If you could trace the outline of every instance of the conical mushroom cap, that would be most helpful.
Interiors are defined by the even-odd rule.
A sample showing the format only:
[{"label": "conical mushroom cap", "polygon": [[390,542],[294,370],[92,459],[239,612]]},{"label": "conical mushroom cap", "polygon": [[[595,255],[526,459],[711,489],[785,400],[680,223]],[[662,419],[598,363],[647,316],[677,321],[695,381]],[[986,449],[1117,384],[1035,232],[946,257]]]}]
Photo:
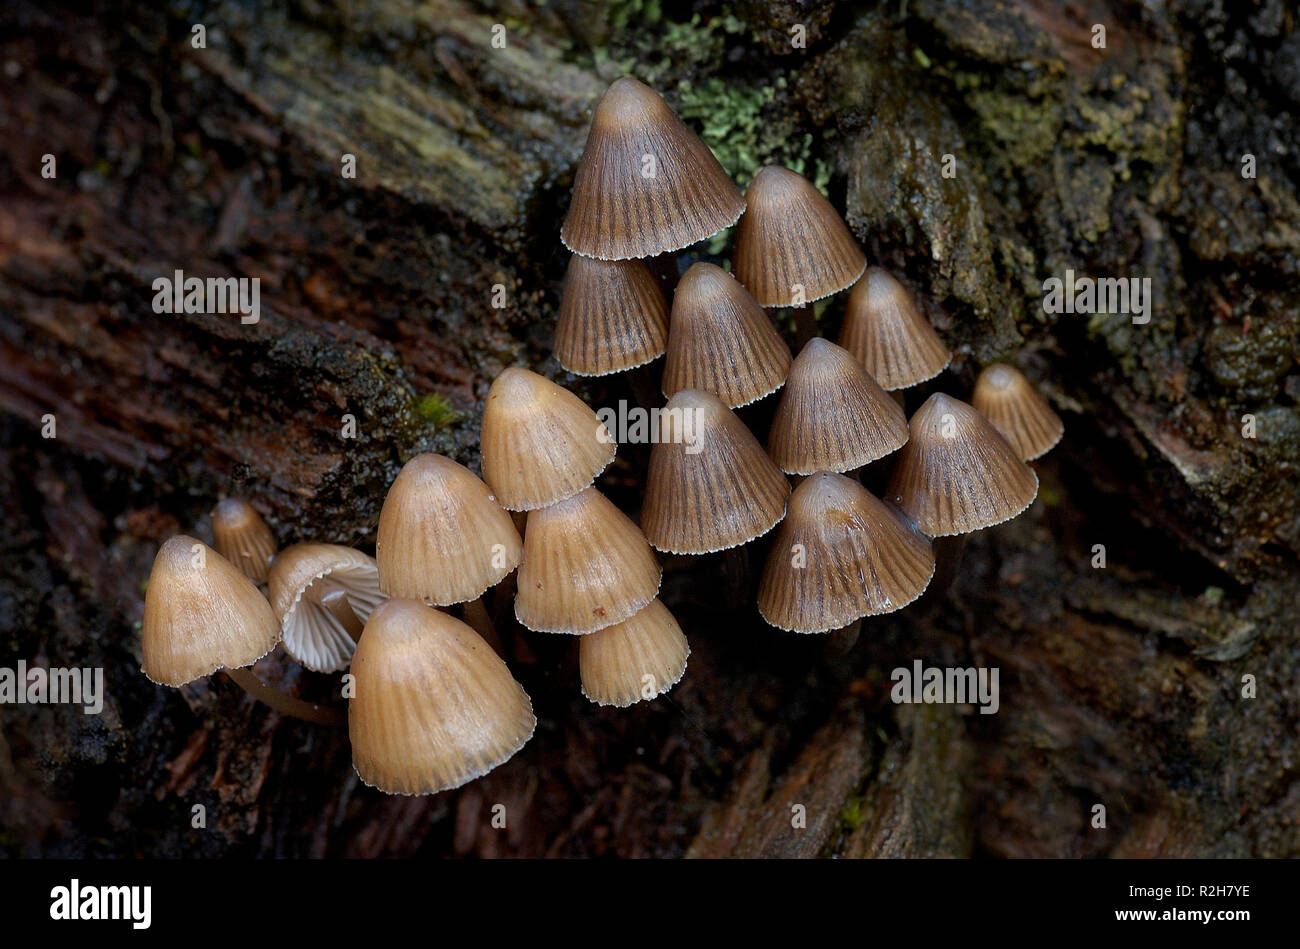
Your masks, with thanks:
[{"label": "conical mushroom cap", "polygon": [[641,523],[649,542],[661,551],[697,554],[714,552],[743,544],[769,531],[783,517],[790,484],[745,425],[714,395],[698,390],[684,390],[671,397],[661,418],[660,439],[651,452]]},{"label": "conical mushroom cap", "polygon": [[1027,509],[1037,494],[1038,478],[991,423],[967,404],[941,393],[934,393],[910,420],[910,438],[898,457],[887,495],[927,536],[936,537],[968,533],[1009,520]]},{"label": "conical mushroom cap", "polygon": [[352,661],[355,691],[349,705],[349,726],[355,770],[365,784],[393,794],[428,794],[464,785],[510,759],[532,736],[536,722],[529,697],[491,647],[467,625],[416,600],[394,599],[381,603],[368,620]]},{"label": "conical mushroom cap", "polygon": [[350,661],[356,644],[349,632],[319,599],[332,590],[342,590],[351,609],[363,624],[382,599],[376,561],[362,552],[346,546],[320,543],[293,544],[277,555],[271,566],[268,589],[272,607],[280,624],[285,651],[301,664],[314,671],[327,673],[342,670]]},{"label": "conical mushroom cap", "polygon": [[257,583],[266,583],[270,562],[276,552],[277,546],[274,536],[259,513],[245,499],[229,498],[219,502],[212,511],[211,520],[215,550],[237,566],[244,574]]},{"label": "conical mushroom cap", "polygon": [[900,448],[908,438],[908,423],[902,408],[889,396],[847,351],[824,339],[812,338],[794,361],[772,423],[768,444],[769,454],[786,473],[809,474],[818,471],[844,472],[863,466]]},{"label": "conical mushroom cap", "polygon": [[661,568],[644,536],[634,523],[595,488],[587,488],[572,498],[530,513],[525,530],[524,558],[520,567],[515,605],[517,620],[534,631],[583,635],[631,618],[657,595],[661,578]]},{"label": "conical mushroom cap", "polygon": [[575,176],[571,205],[560,234],[565,245],[577,254],[606,260],[649,257],[688,246],[731,226],[745,210],[745,200],[706,145],[677,117],[658,94],[639,81],[626,76],[613,82],[596,106],[586,145]]},{"label": "conical mushroom cap", "polygon": [[746,212],[736,231],[733,268],[737,278],[763,307],[808,303],[839,292],[856,282],[866,268],[866,259],[840,215],[811,182],[791,170],[774,165],[760,169],[746,192]]},{"label": "conical mushroom cap", "polygon": [[612,460],[617,446],[598,416],[574,394],[543,377],[526,369],[514,367],[504,370],[491,385],[486,401],[480,435],[483,478],[503,507],[512,511],[533,510],[567,498],[588,487]]},{"label": "conical mushroom cap", "polygon": [[583,694],[597,704],[624,707],[653,698],[671,689],[684,675],[690,650],[686,638],[669,610],[657,598],[628,620],[580,638],[580,669]]},{"label": "conical mushroom cap", "polygon": [[1018,369],[1006,364],[992,364],[983,370],[977,380],[972,399],[972,406],[989,420],[1008,441],[1023,460],[1027,461],[1040,457],[1057,444],[1065,431],[1063,423],[1044,398]]},{"label": "conical mushroom cap", "polygon": [[379,519],[376,547],[380,587],[387,595],[421,600],[440,605],[449,605],[475,599],[517,567],[522,556],[522,541],[511,519],[484,483],[467,469],[446,456],[427,453],[417,455],[406,463],[389,489]]},{"label": "conical mushroom cap", "polygon": [[838,343],[853,354],[885,390],[905,388],[932,378],[946,368],[951,359],[951,352],[918,308],[913,297],[895,278],[882,268],[870,267],[850,294]]},{"label": "conical mushroom cap", "polygon": [[155,557],[147,588],[142,629],[143,672],[152,682],[178,687],[222,668],[248,667],[272,650],[280,639],[280,627],[266,599],[248,577],[216,551],[190,536],[178,535],[165,542]]},{"label": "conical mushroom cap", "polygon": [[570,258],[554,338],[554,351],[557,359],[566,370],[580,375],[597,376],[623,371],[649,362],[664,353],[668,336],[668,309],[663,293],[648,267],[640,260],[604,261],[577,255]]},{"label": "conical mushroom cap", "polygon": [[791,365],[791,352],[766,315],[740,283],[715,264],[700,262],[693,264],[682,277],[674,293],[667,351],[662,384],[665,397],[690,388],[712,392],[732,409],[753,402],[780,388]]},{"label": "conical mushroom cap", "polygon": [[776,533],[759,587],[758,606],[766,621],[779,628],[800,633],[821,633],[840,628],[862,617],[897,611],[915,600],[927,587],[936,569],[931,543],[895,509],[873,496],[857,482],[838,474],[820,472],[804,480],[793,492],[786,517]]}]

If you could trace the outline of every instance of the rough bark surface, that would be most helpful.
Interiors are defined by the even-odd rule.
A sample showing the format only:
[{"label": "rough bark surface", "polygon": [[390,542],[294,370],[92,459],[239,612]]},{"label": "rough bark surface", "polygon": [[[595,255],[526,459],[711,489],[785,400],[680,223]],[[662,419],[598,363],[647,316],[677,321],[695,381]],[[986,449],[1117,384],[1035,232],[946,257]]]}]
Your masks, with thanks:
[{"label": "rough bark surface", "polygon": [[[16,855],[587,856],[1299,856],[1300,460],[1300,36],[1294,7],[1283,0],[1047,3],[1040,0],[912,0],[907,4],[750,0],[734,3],[459,2],[94,4],[74,11],[19,0],[0,9],[0,594],[0,662],[104,667],[109,699],[99,717],[65,706],[0,706],[0,853]],[[565,259],[558,233],[591,106],[610,79],[629,69],[659,88],[743,184],[763,163],[784,162],[825,184],[869,254],[915,286],[958,357],[936,386],[961,397],[984,362],[1014,355],[1064,416],[1067,436],[1040,464],[1041,498],[1024,517],[974,536],[952,594],[867,623],[852,651],[765,627],[749,600],[731,609],[714,593],[746,583],[722,557],[667,559],[664,595],[693,644],[687,678],[664,699],[620,712],[582,699],[573,644],[513,626],[507,590],[493,603],[507,653],[539,712],[537,737],[510,763],[462,790],[429,798],[384,797],[356,781],[345,734],[279,718],[220,677],[177,691],[152,686],[138,671],[143,584],[158,543],[180,529],[207,537],[206,511],[225,494],[252,496],[283,543],[312,538],[369,545],[387,483],[414,451],[440,450],[476,467],[478,418],[488,383],[507,364],[540,368],[602,406],[630,396],[624,380],[567,380],[548,354]],[[1156,301],[1150,320],[1044,313],[1041,281],[1065,273],[1150,277]],[[155,314],[151,282],[174,271],[261,278],[262,319]],[[893,704],[890,670],[913,663],[1000,669],[1000,710]],[[626,445],[602,485],[634,517],[647,453]],[[338,685],[272,653],[258,672],[306,696],[328,700]],[[843,298],[818,313],[827,336],[837,332]],[[790,24],[806,25],[806,49],[790,45]],[[206,49],[192,47],[192,25],[206,26]],[[340,175],[344,154],[356,156],[356,179]],[[491,46],[493,24],[506,26],[506,48]],[[346,415],[356,417],[357,439],[340,438]]]}]

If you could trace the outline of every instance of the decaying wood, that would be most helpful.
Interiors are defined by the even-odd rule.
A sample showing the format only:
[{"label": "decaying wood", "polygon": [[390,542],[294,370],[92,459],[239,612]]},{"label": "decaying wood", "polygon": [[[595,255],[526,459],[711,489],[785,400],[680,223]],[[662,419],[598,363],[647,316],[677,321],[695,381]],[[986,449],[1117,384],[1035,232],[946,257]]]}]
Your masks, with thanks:
[{"label": "decaying wood", "polygon": [[[59,706],[0,708],[0,853],[61,855],[904,856],[1299,855],[1295,606],[1300,586],[1300,371],[1296,368],[1300,285],[1300,82],[1294,13],[1280,0],[1252,5],[1090,2],[1063,16],[1029,0],[918,0],[902,5],[743,0],[729,31],[720,5],[663,3],[663,20],[621,22],[595,2],[514,3],[186,4],[155,10],[109,1],[77,13],[20,1],[0,10],[0,448],[0,659],[106,668],[110,701],[100,717]],[[387,798],[356,781],[345,735],[279,719],[219,677],[174,692],[138,675],[142,584],[159,541],[181,529],[204,536],[206,511],[227,493],[252,496],[283,543],[307,538],[369,544],[386,485],[412,452],[435,449],[474,465],[482,396],[501,367],[522,363],[557,376],[549,334],[567,257],[557,236],[591,104],[624,63],[659,79],[674,106],[692,93],[696,123],[742,139],[756,165],[776,155],[762,128],[796,128],[865,250],[914,286],[957,355],[941,386],[959,396],[988,359],[1015,357],[1066,419],[1066,439],[1038,465],[1041,499],[1024,517],[973,537],[950,596],[867,622],[849,655],[765,626],[749,603],[731,609],[715,595],[735,572],[720,557],[666,558],[663,594],[693,644],[687,677],[664,699],[628,710],[597,709],[580,696],[573,644],[517,628],[506,596],[491,605],[505,648],[539,715],[539,732],[520,756],[464,790],[427,799]],[[889,671],[913,662],[1001,670],[999,712],[891,703]],[[1041,281],[1065,271],[1152,279],[1151,320],[1044,313]],[[174,273],[259,278],[262,319],[154,313],[152,280]],[[337,684],[273,653],[257,671],[299,695],[334,701]],[[624,446],[602,485],[635,516],[645,464],[645,446]],[[712,116],[699,94],[768,90],[758,119]],[[629,397],[624,382],[560,377],[598,406]],[[791,16],[808,25],[806,50],[787,45]],[[1092,22],[1111,24],[1104,51],[1086,41]],[[494,23],[509,26],[505,50],[489,45]],[[683,31],[719,54],[695,59]],[[820,316],[828,336],[839,327],[835,302]],[[207,48],[190,45],[195,20],[207,26]],[[762,540],[748,551],[753,575],[767,552]]]}]

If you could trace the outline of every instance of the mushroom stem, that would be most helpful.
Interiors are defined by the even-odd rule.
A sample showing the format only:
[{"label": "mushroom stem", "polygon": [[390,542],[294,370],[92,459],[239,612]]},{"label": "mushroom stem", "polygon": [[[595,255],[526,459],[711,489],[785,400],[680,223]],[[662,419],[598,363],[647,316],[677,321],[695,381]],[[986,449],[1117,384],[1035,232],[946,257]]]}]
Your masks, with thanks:
[{"label": "mushroom stem", "polygon": [[860,636],[863,621],[859,618],[845,626],[835,630],[830,631],[825,644],[825,650],[828,655],[838,657],[848,654],[856,644]]},{"label": "mushroom stem", "polygon": [[675,289],[680,277],[678,270],[676,253],[670,251],[648,259],[646,262],[665,295],[670,298]]},{"label": "mushroom stem", "polygon": [[934,540],[933,547],[936,563],[935,572],[926,594],[938,598],[949,590],[957,577],[962,560],[967,537],[966,533],[960,535],[940,537]]},{"label": "mushroom stem", "polygon": [[330,612],[355,642],[360,640],[364,625],[354,611],[349,601],[345,590],[336,587],[323,594],[320,598],[320,604]]},{"label": "mushroom stem", "polygon": [[796,349],[801,350],[807,343],[818,335],[814,305],[810,302],[795,308],[794,315],[796,326]]},{"label": "mushroom stem", "polygon": [[653,371],[650,364],[645,364],[628,370],[627,378],[633,399],[638,405],[649,408],[658,407],[664,400],[662,396],[657,390],[653,377]]},{"label": "mushroom stem", "polygon": [[464,621],[471,627],[500,655],[504,655],[504,649],[496,631],[494,622],[481,597],[463,603],[463,610]]},{"label": "mushroom stem", "polygon": [[742,545],[728,548],[723,554],[722,570],[724,579],[724,602],[729,610],[738,609],[745,604],[748,598],[750,582],[750,560],[747,546]]},{"label": "mushroom stem", "polygon": [[341,727],[347,724],[346,710],[311,703],[291,696],[265,683],[253,672],[251,667],[225,669],[228,676],[252,696],[282,714],[318,724]]}]

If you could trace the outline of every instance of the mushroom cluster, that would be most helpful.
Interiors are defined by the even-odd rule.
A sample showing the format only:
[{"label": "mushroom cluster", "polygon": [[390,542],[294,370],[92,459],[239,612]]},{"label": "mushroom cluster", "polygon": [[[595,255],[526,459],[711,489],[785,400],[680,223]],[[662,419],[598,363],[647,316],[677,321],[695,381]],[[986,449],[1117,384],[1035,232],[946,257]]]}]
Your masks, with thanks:
[{"label": "mushroom cluster", "polygon": [[[709,151],[655,92],[633,78],[614,82],[596,106],[561,238],[572,252],[556,325],[555,354],[562,368],[584,376],[636,368],[642,374],[659,355],[665,355],[658,389],[666,399],[646,475],[641,527],[651,546],[671,554],[699,555],[738,549],[776,528],[757,594],[760,615],[778,628],[809,633],[851,628],[864,617],[899,610],[925,593],[935,577],[946,586],[958,562],[961,544],[945,540],[997,524],[1025,510],[1037,494],[1037,476],[1027,464],[1061,438],[1061,421],[1020,372],[1002,363],[987,367],[976,384],[973,407],[936,390],[908,420],[904,392],[932,381],[951,364],[952,353],[898,278],[868,261],[845,222],[816,186],[790,169],[769,165],[755,175],[742,198]],[[732,272],[701,258],[655,283],[671,255],[735,223]],[[850,289],[837,345],[819,334],[813,303]],[[779,391],[764,447],[737,411]],[[763,308],[794,308],[798,353],[795,358]],[[877,498],[860,481],[867,469],[887,490]]]},{"label": "mushroom cluster", "polygon": [[[654,551],[690,556],[737,551],[772,532],[757,592],[758,613],[775,628],[802,633],[854,632],[864,618],[897,611],[951,580],[965,535],[1016,517],[1036,498],[1039,478],[1029,463],[1060,441],[1062,421],[1018,369],[998,362],[980,372],[970,405],[934,388],[953,355],[900,280],[867,260],[844,221],[816,186],[788,168],[763,167],[742,194],[707,147],[650,87],[628,77],[614,82],[596,106],[561,238],[571,252],[555,333],[555,358],[571,374],[597,376],[629,371],[643,402],[666,399],[649,459],[639,527],[595,487],[618,447],[597,414],[571,391],[524,367],[505,368],[490,385],[481,426],[482,479],[450,458],[422,453],[406,462],[384,498],[373,557],[346,546],[309,542],[278,550],[271,530],[247,500],[222,500],[211,513],[215,550],[189,535],[162,544],[150,574],[142,631],[143,673],[175,688],[222,669],[248,691],[287,715],[349,727],[355,769],[363,782],[392,794],[424,794],[464,785],[512,757],[537,726],[530,699],[502,658],[485,594],[518,569],[513,615],[528,630],[577,637],[582,691],[594,703],[623,707],[664,694],[683,678],[690,649],[680,626],[659,598],[662,569]],[[299,700],[261,681],[251,667],[278,645],[305,668],[325,674],[350,670],[349,711]],[[679,277],[675,254],[736,224],[732,272],[697,259]],[[850,288],[837,345],[819,334],[813,303]],[[792,351],[763,308],[795,308],[797,355]],[[927,383],[932,392],[908,419],[904,391]],[[666,356],[657,385],[645,386],[657,357]],[[750,426],[770,418],[765,446]],[[752,409],[780,392],[767,414]],[[863,485],[888,484],[879,498]]]}]

